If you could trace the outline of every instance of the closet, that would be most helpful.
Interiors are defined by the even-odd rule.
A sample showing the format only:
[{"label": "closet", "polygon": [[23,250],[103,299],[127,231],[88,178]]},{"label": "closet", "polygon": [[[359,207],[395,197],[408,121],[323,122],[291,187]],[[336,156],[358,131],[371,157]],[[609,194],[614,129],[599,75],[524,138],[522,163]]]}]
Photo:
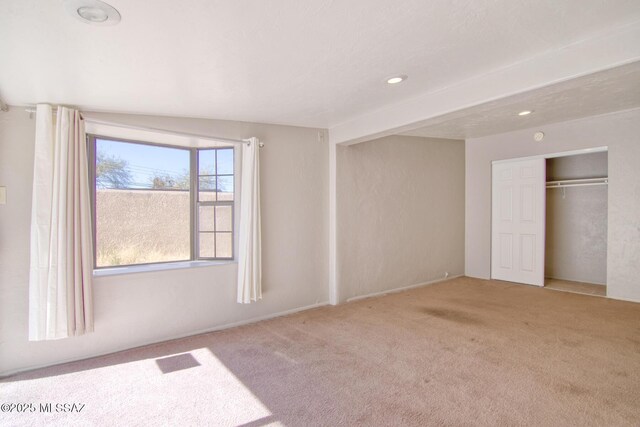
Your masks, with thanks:
[{"label": "closet", "polygon": [[491,279],[546,287],[551,289],[606,296],[607,257],[607,237],[608,159],[606,146],[579,152],[550,154],[543,156],[492,161]]},{"label": "closet", "polygon": [[546,209],[545,240],[545,287],[560,290],[599,295],[606,295],[607,231],[608,161],[606,151],[602,152],[551,158],[546,159]]}]

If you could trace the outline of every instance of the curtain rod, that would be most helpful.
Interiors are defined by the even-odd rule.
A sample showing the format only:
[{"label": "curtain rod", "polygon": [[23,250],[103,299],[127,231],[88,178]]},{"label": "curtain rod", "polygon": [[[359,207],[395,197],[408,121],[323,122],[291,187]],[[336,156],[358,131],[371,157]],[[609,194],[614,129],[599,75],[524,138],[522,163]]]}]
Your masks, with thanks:
[{"label": "curtain rod", "polygon": [[[233,144],[249,144],[248,140],[224,138],[198,134],[175,131],[151,127],[130,125],[118,123],[83,117],[83,121],[98,124],[113,126],[135,130],[150,131],[173,135],[183,136]],[[27,108],[24,110],[30,114],[36,113],[36,108]],[[259,146],[260,148],[264,147],[264,142],[260,141]],[[52,107],[52,110],[57,110],[57,107]]]}]

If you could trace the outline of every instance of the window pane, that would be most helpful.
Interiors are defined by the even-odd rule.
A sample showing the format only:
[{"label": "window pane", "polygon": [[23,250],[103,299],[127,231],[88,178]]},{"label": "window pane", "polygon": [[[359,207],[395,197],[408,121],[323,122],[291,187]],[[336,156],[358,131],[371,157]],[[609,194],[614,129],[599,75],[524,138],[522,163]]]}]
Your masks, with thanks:
[{"label": "window pane", "polygon": [[229,201],[234,199],[234,176],[218,176],[217,178],[218,200],[224,200]]},{"label": "window pane", "polygon": [[199,156],[198,167],[199,165],[198,175],[216,175],[215,160],[215,150],[198,150]]},{"label": "window pane", "polygon": [[96,139],[96,188],[101,189],[123,189],[127,188],[136,189],[171,189],[188,190],[190,186],[189,173],[190,155],[189,150],[101,139]]},{"label": "window pane", "polygon": [[199,192],[198,201],[216,201],[216,190],[215,192],[216,184],[216,176],[208,176],[204,177],[199,177]]},{"label": "window pane", "polygon": [[216,258],[233,258],[232,247],[232,233],[216,233]]},{"label": "window pane", "polygon": [[186,260],[190,259],[190,214],[189,179],[182,181],[182,171],[189,171],[189,151],[185,150],[106,140],[96,139],[96,266],[100,267]]},{"label": "window pane", "polygon": [[199,258],[215,258],[215,245],[214,241],[215,237],[214,233],[199,233]]},{"label": "window pane", "polygon": [[211,191],[215,190],[216,186],[216,177],[214,176],[202,176],[200,177],[199,178],[199,187],[200,191],[207,190],[211,190]]},{"label": "window pane", "polygon": [[217,174],[222,175],[230,174],[231,175],[233,174],[234,166],[234,151],[232,147],[228,149],[217,149]]},{"label": "window pane", "polygon": [[215,215],[216,227],[215,231],[221,232],[219,231],[231,232],[232,230],[233,219],[232,208],[231,206],[215,206]]},{"label": "window pane", "polygon": [[199,230],[197,230],[201,232],[208,231],[214,231],[214,224],[215,206],[199,206],[198,214],[199,226]]}]

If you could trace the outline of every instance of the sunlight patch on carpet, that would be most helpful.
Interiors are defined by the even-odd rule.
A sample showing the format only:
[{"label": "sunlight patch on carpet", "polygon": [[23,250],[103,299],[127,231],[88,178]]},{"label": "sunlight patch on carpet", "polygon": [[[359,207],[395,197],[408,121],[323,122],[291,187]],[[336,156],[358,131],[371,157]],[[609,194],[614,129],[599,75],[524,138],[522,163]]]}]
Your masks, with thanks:
[{"label": "sunlight patch on carpet", "polygon": [[165,374],[181,370],[188,369],[200,366],[200,363],[189,353],[186,353],[177,355],[163,358],[159,359],[156,359],[156,363],[161,371]]}]

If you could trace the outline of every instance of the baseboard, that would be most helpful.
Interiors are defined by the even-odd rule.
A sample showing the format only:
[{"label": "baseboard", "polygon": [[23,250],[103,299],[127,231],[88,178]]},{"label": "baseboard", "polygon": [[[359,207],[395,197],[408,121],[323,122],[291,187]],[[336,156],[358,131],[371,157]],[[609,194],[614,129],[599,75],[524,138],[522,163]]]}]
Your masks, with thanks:
[{"label": "baseboard", "polygon": [[635,299],[622,297],[606,295],[606,298],[616,300],[627,302],[636,303],[640,303],[640,299]]},{"label": "baseboard", "polygon": [[606,282],[604,283],[599,283],[592,281],[581,280],[573,278],[554,277],[550,276],[545,276],[544,280],[545,279],[558,280],[568,281],[587,284],[603,286],[606,286]]},{"label": "baseboard", "polygon": [[212,327],[160,339],[161,340],[153,340],[136,345],[132,347],[119,347],[113,350],[74,358],[65,359],[51,363],[21,368],[4,372],[0,372],[0,379],[15,375],[21,373],[43,368],[65,364],[82,360],[85,360],[130,350],[136,349],[166,342],[195,336],[217,331],[250,324],[258,322],[288,315],[324,306],[329,305],[328,301],[300,307],[266,315],[235,322],[228,323]]},{"label": "baseboard", "polygon": [[565,292],[590,297],[594,297],[607,299],[633,303],[640,303],[640,299],[634,299],[622,297],[613,296],[609,295],[597,295],[572,291],[561,289],[557,289],[545,287],[543,289],[556,292]]},{"label": "baseboard", "polygon": [[351,302],[363,299],[399,292],[411,289],[452,280],[457,278],[464,277],[464,273],[446,278],[443,278],[411,285],[398,288],[394,288],[390,290],[381,291],[359,296],[348,298],[345,302]]}]

